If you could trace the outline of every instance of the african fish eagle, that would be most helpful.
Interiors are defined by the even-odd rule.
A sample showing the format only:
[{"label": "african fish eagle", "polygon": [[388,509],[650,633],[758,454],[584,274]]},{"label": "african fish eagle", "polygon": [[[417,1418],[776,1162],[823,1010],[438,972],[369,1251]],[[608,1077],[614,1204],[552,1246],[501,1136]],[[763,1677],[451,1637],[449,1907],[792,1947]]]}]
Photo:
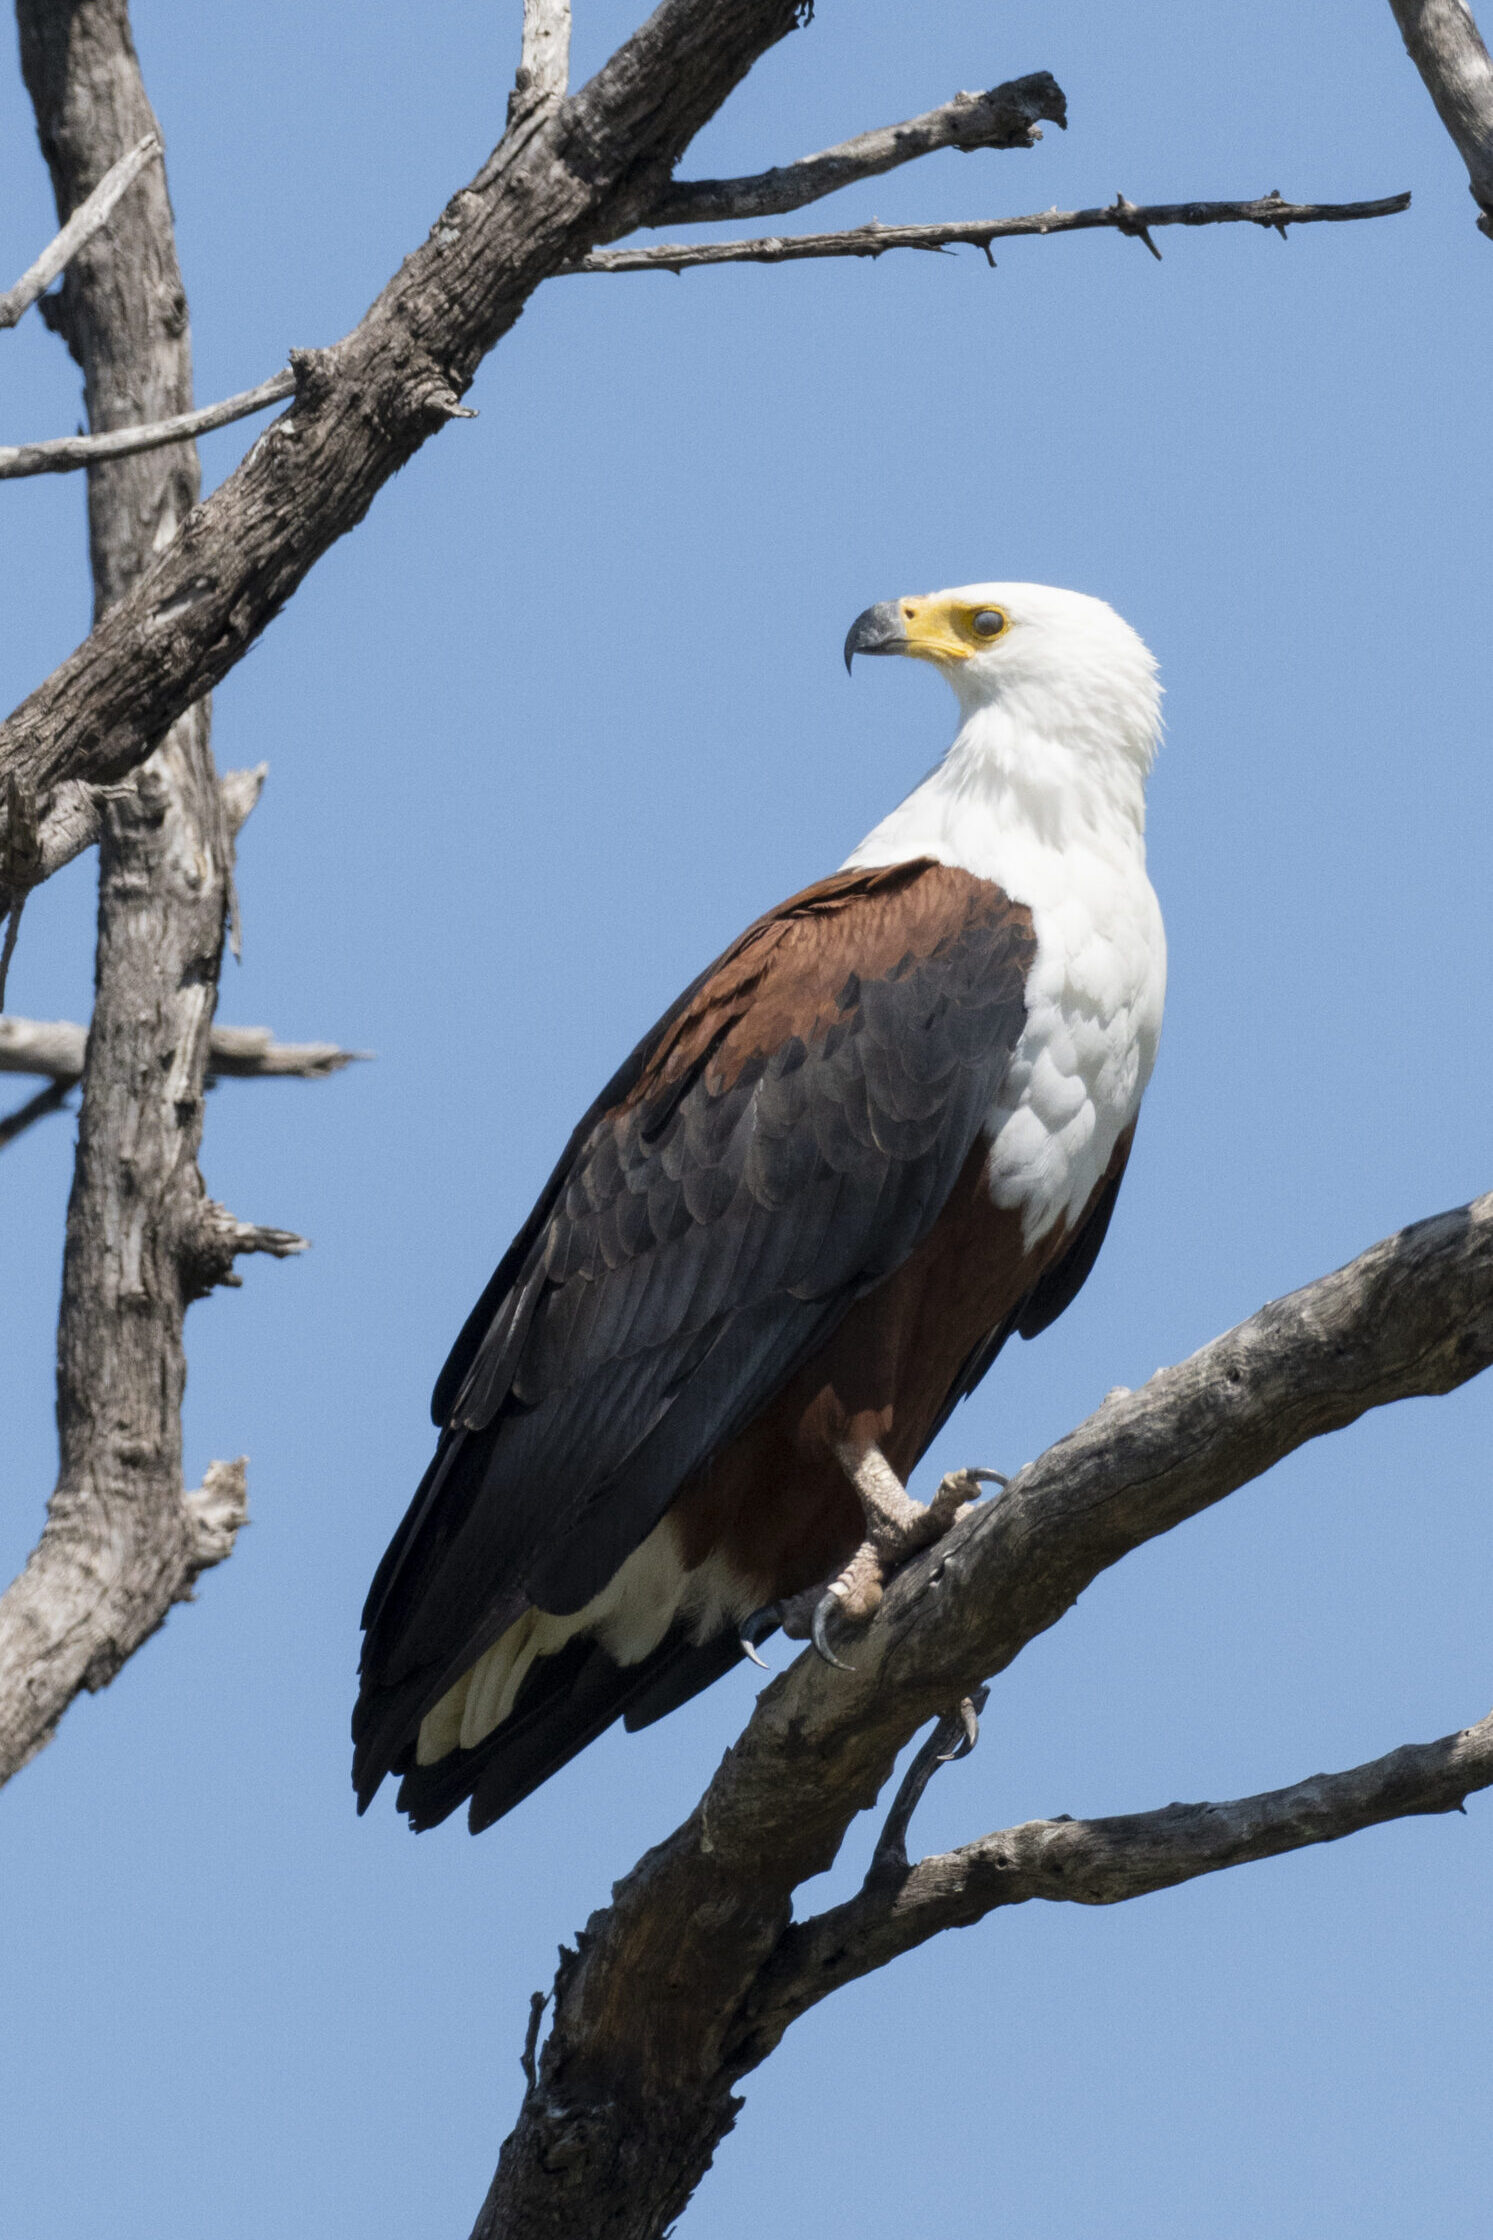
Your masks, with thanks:
[{"label": "african fish eagle", "polygon": [[1088,1276],[1109,1223],[1159,1039],[1166,968],[1162,919],[1145,867],[1144,789],[1160,730],[1155,662],[1134,630],[1097,598],[1029,584],[984,584],[872,605],[851,627],[844,654],[905,654],[934,664],[956,691],[961,723],[944,759],[835,871],[757,920],[681,995],[617,1071],[575,1130],[541,1195],[459,1335],[433,1393],[438,1449],[368,1593],[354,1743],[360,1810],[391,1771],[413,1827],[433,1826],[467,1799],[474,1832],[505,1813],[620,1716],[635,1729],[674,1709],[726,1671],[783,1617],[813,1610],[815,1643],[869,1616],[894,1565],[945,1528],[979,1473],[955,1473],[924,1508],[903,1484],[958,1400],[977,1385],[1013,1331],[1031,1338],[1064,1311]]}]

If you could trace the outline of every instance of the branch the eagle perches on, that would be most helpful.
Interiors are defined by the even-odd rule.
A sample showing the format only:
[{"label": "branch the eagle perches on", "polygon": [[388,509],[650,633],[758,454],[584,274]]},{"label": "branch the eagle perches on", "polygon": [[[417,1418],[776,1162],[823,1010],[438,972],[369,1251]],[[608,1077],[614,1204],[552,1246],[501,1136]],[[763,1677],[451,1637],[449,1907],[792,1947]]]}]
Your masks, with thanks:
[{"label": "branch the eagle perches on", "polygon": [[[768,1686],[688,1821],[642,1859],[561,1960],[550,2024],[473,2240],[583,2233],[659,2235],[680,2212],[739,2108],[734,2087],[769,2054],[792,2022],[837,1989],[941,1932],[1033,1898],[1106,1905],[1408,1815],[1450,1812],[1493,1781],[1493,1713],[1459,1733],[1259,1796],[1105,1819],[1037,1821],[986,1836],[939,1857],[908,1861],[906,1827],[929,1778],[956,1755],[984,1689],[1112,1563],[1246,1485],[1300,1445],[1397,1399],[1449,1392],[1493,1363],[1493,1194],[1388,1237],[1345,1267],[1270,1305],[1135,1392],[1120,1391],[896,1577],[847,1674],[805,1654]],[[901,1750],[930,1718],[940,1722],[900,1788],[861,1891],[824,1914],[793,1920],[794,1889],[832,1864],[855,1816],[873,1806]],[[608,2205],[625,2197],[630,2218],[612,2219]]]}]

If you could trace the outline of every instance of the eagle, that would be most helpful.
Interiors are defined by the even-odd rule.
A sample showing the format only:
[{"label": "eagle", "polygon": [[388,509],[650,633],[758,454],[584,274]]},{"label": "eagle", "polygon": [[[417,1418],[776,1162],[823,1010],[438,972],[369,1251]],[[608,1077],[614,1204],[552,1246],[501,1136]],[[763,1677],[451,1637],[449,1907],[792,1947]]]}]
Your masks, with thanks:
[{"label": "eagle", "polygon": [[619,1717],[634,1730],[680,1706],[783,1625],[837,1663],[899,1563],[939,1535],[989,1472],[954,1472],[925,1506],[904,1489],[925,1448],[1014,1334],[1033,1338],[1067,1308],[1090,1273],[1109,1225],[1160,1036],[1165,934],[1145,863],[1145,787],[1160,733],[1157,666],[1138,634],[1099,598],[1044,586],[986,583],[873,604],[851,626],[844,655],[911,656],[940,670],[958,697],[959,727],[945,756],[840,867],[752,923],[652,1026],[587,1111],[460,1333],[433,1391],[437,1450],[368,1592],[353,1743],[359,1810],[391,1772],[412,1827],[429,1828],[467,1802],[474,1833],[503,1816]]}]

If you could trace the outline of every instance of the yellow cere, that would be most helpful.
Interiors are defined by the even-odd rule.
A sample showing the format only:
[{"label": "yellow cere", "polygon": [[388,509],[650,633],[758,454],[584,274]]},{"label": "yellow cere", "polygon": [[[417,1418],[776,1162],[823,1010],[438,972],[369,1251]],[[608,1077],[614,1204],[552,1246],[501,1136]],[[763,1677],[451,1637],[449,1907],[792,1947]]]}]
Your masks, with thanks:
[{"label": "yellow cere", "polygon": [[906,634],[906,650],[910,655],[936,662],[964,660],[994,644],[1008,628],[1008,616],[999,608],[937,598],[904,597],[897,603]]}]

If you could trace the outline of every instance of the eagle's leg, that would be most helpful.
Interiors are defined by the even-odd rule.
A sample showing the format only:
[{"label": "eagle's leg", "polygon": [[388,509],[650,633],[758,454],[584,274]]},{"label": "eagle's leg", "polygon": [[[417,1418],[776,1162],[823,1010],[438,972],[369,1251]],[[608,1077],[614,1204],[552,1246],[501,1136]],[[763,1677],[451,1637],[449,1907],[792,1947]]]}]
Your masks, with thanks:
[{"label": "eagle's leg", "polygon": [[943,1536],[960,1512],[978,1499],[982,1482],[1006,1483],[999,1473],[977,1467],[947,1473],[928,1505],[911,1498],[878,1447],[846,1448],[839,1457],[861,1503],[867,1536],[841,1572],[823,1592],[816,1590],[783,1606],[783,1631],[792,1637],[808,1637],[825,1661],[844,1668],[829,1646],[826,1629],[831,1617],[858,1627],[869,1621],[883,1599],[886,1583],[900,1566]]}]

